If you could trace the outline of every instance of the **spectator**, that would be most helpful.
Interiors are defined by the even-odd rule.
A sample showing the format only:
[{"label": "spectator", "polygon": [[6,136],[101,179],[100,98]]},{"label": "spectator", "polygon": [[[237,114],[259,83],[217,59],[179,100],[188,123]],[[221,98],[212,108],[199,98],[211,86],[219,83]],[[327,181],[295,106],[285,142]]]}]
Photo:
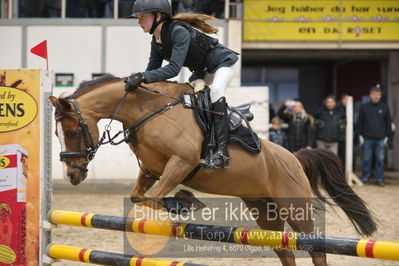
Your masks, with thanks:
[{"label": "spectator", "polygon": [[61,17],[61,1],[55,0],[46,0],[44,4],[43,12],[42,13],[42,17],[53,17],[51,18],[57,17]]},{"label": "spectator", "polygon": [[378,84],[370,90],[370,102],[362,105],[359,114],[357,124],[357,130],[360,136],[362,136],[364,140],[363,149],[363,168],[362,181],[367,184],[371,175],[372,161],[373,152],[375,157],[375,170],[376,184],[380,186],[384,186],[384,176],[383,172],[384,168],[385,150],[384,140],[388,137],[392,137],[391,118],[389,108],[385,103],[381,102],[382,92]]},{"label": "spectator", "polygon": [[312,116],[306,113],[301,102],[297,101],[286,100],[284,104],[280,107],[278,111],[278,115],[282,120],[288,124],[288,144],[287,148],[292,152],[294,152],[302,148],[311,149],[313,145],[314,139],[314,120]]},{"label": "spectator", "polygon": [[18,16],[21,18],[26,17],[42,17],[43,10],[45,2],[45,0],[21,0],[19,1],[18,2],[18,8],[19,12]]},{"label": "spectator", "polygon": [[345,93],[343,93],[342,95],[341,93],[340,100],[338,106],[339,111],[343,114],[346,114],[346,106],[348,101],[348,97],[349,95]]},{"label": "spectator", "polygon": [[[346,150],[345,152],[346,146],[346,126],[342,125],[340,127],[340,133],[338,145],[338,155],[342,161],[343,162],[345,162],[345,158]],[[349,95],[345,93],[341,94],[339,103],[338,108],[342,115],[342,120],[346,121],[346,107]]]},{"label": "spectator", "polygon": [[193,11],[193,1],[191,0],[172,0],[172,14],[185,13],[192,13]]},{"label": "spectator", "polygon": [[269,123],[271,123],[272,119],[276,117],[276,114],[274,109],[272,105],[273,104],[269,104]]},{"label": "spectator", "polygon": [[106,17],[105,13],[107,8],[110,8],[110,4],[114,2],[111,0],[67,0],[67,4],[66,15],[68,17],[86,17],[95,18],[112,17],[112,10],[108,13]]},{"label": "spectator", "polygon": [[195,12],[210,15],[217,18],[223,18],[224,16],[224,11],[225,1],[223,0],[194,0],[194,8]]},{"label": "spectator", "polygon": [[271,124],[271,128],[269,132],[269,140],[277,144],[286,148],[287,146],[287,136],[286,132],[282,130],[282,125],[281,120],[277,117],[276,117],[272,119]]},{"label": "spectator", "polygon": [[338,142],[342,136],[342,128],[345,124],[345,118],[336,105],[336,102],[334,96],[330,95],[326,97],[323,108],[316,114],[317,136],[317,147],[320,148],[328,149],[334,153],[334,154],[338,155]]}]

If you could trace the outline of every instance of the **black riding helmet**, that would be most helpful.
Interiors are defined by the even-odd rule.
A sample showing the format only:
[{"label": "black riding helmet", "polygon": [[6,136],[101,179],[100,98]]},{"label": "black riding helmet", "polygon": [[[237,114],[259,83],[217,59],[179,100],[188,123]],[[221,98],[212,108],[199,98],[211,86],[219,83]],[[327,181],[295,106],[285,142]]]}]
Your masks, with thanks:
[{"label": "black riding helmet", "polygon": [[[130,18],[134,18],[141,14],[148,13],[153,13],[154,15],[154,20],[151,29],[149,33],[152,34],[157,26],[161,23],[170,18],[172,14],[172,9],[170,5],[168,0],[136,0],[133,6],[132,14],[128,17]],[[156,17],[155,14],[159,12],[164,14],[167,15],[160,20],[161,21],[156,21]]]},{"label": "black riding helmet", "polygon": [[172,12],[172,10],[168,0],[136,0],[133,6],[132,15],[131,13],[130,18],[136,17],[141,14],[148,13],[155,13],[160,12],[165,14],[169,16],[171,16]]}]

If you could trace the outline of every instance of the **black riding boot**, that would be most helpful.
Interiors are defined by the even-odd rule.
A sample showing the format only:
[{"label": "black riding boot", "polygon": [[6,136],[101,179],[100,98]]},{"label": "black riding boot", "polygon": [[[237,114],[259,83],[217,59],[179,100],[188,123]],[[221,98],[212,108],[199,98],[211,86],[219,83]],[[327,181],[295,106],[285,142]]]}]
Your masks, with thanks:
[{"label": "black riding boot", "polygon": [[213,108],[213,111],[217,112],[224,113],[224,115],[213,114],[213,125],[215,128],[216,141],[217,147],[216,151],[205,159],[202,163],[211,168],[229,168],[229,158],[227,145],[228,141],[228,122],[227,109],[227,105],[225,97],[220,97],[218,101],[212,104]]}]

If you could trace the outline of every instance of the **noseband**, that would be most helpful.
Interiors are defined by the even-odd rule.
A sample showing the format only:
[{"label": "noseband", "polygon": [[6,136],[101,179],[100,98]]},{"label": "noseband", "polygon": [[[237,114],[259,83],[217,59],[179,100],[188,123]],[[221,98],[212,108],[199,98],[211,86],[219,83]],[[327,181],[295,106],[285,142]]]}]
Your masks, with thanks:
[{"label": "noseband", "polygon": [[[86,158],[89,162],[93,159],[96,152],[100,145],[94,145],[88,126],[87,122],[82,117],[78,103],[73,99],[68,99],[69,102],[73,104],[75,109],[73,113],[76,114],[79,120],[79,130],[81,131],[84,141],[86,147],[86,151],[64,151],[60,152],[60,161],[62,161],[74,168],[78,169],[82,172],[86,173],[88,172],[87,165],[88,163],[83,166],[81,166],[68,159],[71,158],[77,158],[75,157]],[[65,118],[64,113],[54,119],[58,122],[64,118]]]}]

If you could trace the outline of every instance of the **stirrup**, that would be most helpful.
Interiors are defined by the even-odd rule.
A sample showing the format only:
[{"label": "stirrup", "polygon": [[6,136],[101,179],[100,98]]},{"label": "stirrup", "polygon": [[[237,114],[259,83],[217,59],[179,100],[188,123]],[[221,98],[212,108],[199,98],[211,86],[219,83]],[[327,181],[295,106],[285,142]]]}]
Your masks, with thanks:
[{"label": "stirrup", "polygon": [[199,163],[203,169],[205,169],[212,170],[216,168],[214,167],[213,166],[213,165],[211,161],[211,159],[212,155],[210,155],[212,154],[208,155],[204,158],[200,159]]},{"label": "stirrup", "polygon": [[[215,153],[206,157],[205,159],[201,159],[199,163],[200,163],[200,165],[206,168],[213,169],[225,168],[229,168],[229,157],[224,155],[222,152],[219,151]],[[219,164],[215,164],[215,156],[219,158],[216,158],[216,159],[221,161],[221,163]]]},{"label": "stirrup", "polygon": [[[229,168],[229,156],[226,156],[225,154],[220,151],[219,151],[215,154],[217,154],[218,158],[216,158],[218,160],[222,161],[221,164],[218,165],[214,164],[214,162],[215,160],[212,160],[212,164],[213,164],[215,168]],[[217,156],[215,156],[213,159],[216,159],[214,158]]]}]

